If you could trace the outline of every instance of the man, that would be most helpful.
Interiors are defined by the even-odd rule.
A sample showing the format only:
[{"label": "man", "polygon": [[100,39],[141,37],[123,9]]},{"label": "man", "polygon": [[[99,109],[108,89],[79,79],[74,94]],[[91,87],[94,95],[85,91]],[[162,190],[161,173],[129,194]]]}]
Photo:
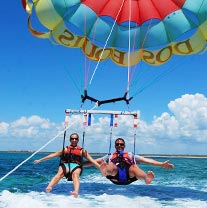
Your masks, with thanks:
[{"label": "man", "polygon": [[35,160],[34,163],[36,164],[41,162],[47,160],[57,157],[61,157],[61,162],[57,173],[52,179],[46,188],[46,192],[50,192],[52,190],[53,186],[57,184],[61,178],[65,177],[69,180],[73,181],[74,190],[69,193],[75,197],[79,197],[78,196],[80,185],[80,183],[79,178],[82,172],[82,157],[85,157],[92,164],[97,168],[100,169],[100,165],[92,158],[88,152],[79,146],[78,147],[79,137],[78,133],[74,133],[70,135],[70,146],[67,146],[64,150],[60,150],[54,153],[48,155],[38,160]]},{"label": "man", "polygon": [[[151,170],[146,173],[136,165],[136,161],[138,163],[143,163],[151,165],[158,166],[168,169],[174,168],[174,165],[169,163],[169,161],[160,162],[152,159],[145,158],[141,156],[137,155],[133,155],[132,153],[124,151],[125,146],[125,142],[123,138],[118,138],[115,142],[115,146],[116,152],[110,155],[107,155],[102,158],[99,158],[95,160],[100,164],[101,164],[101,171],[104,176],[105,176],[114,183],[118,185],[127,185],[137,180],[138,179],[145,180],[145,184],[150,184],[154,178],[154,174]],[[90,164],[90,162],[86,165],[86,166]]]}]

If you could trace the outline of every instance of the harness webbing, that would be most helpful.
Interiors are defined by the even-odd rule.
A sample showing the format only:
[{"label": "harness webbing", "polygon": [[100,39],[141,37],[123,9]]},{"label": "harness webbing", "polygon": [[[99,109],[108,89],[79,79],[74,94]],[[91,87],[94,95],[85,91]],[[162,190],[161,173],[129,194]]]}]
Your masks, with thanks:
[{"label": "harness webbing", "polygon": [[84,148],[85,136],[85,127],[83,132],[82,139],[82,148]]},{"label": "harness webbing", "polygon": [[114,117],[112,113],[110,116],[110,128],[111,126],[110,133],[110,137],[109,146],[109,150],[108,154],[112,153],[111,152],[112,140],[113,123]]},{"label": "harness webbing", "polygon": [[59,165],[61,164],[62,158],[64,155],[65,145],[66,133],[66,129],[64,132],[63,142],[62,147],[62,156],[61,154]]},{"label": "harness webbing", "polygon": [[[85,136],[85,126],[90,125],[91,125],[91,114],[84,114],[84,118],[83,122],[84,130],[82,136],[82,149],[84,148]],[[64,157],[65,151],[64,153],[65,149],[65,145],[66,133],[66,129],[64,132],[63,143],[62,150],[62,154],[60,158],[60,163],[58,164],[62,166],[62,160]],[[70,165],[70,161],[71,163],[70,159],[66,162],[68,163],[69,173],[68,172],[67,176],[65,172],[65,177],[69,180],[70,180],[71,174]],[[69,112],[65,112],[65,127],[68,126],[69,122]],[[81,156],[81,165],[83,161],[83,153]],[[87,120],[87,115],[89,115],[88,118],[88,123]],[[69,154],[70,156],[71,154],[71,148]]]}]

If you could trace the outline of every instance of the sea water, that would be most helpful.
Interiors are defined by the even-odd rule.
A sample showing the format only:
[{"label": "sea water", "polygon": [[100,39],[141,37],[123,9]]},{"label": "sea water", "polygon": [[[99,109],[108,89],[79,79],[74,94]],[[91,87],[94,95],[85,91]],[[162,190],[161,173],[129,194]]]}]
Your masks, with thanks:
[{"label": "sea water", "polygon": [[[62,179],[53,189],[52,193],[45,193],[45,188],[50,180],[58,170],[59,159],[54,159],[34,165],[32,160],[45,156],[45,154],[38,154],[30,160],[21,166],[14,172],[6,178],[0,182],[0,208],[61,208],[65,207],[88,208],[118,208],[123,208],[127,207],[134,208],[150,208],[148,207],[158,208],[162,207],[169,208],[173,207],[180,208],[207,208],[207,158],[154,158],[160,161],[168,160],[175,165],[175,169],[167,170],[160,167],[155,167],[147,165],[139,165],[145,171],[152,170],[155,174],[155,179],[150,185],[146,185],[140,180],[126,186],[121,186],[113,184],[100,174],[99,170],[93,167],[89,167],[85,168],[81,177],[81,184],[79,197],[75,198],[69,194],[73,189],[72,183],[67,181],[66,179]],[[18,153],[0,152],[0,176],[1,178],[23,161],[31,154],[27,153]]]}]

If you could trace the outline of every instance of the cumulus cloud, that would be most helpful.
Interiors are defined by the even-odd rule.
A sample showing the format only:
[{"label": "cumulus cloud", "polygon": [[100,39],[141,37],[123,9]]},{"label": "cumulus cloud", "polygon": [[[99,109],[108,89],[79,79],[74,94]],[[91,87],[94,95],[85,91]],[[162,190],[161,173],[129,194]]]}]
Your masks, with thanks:
[{"label": "cumulus cloud", "polygon": [[44,129],[48,129],[54,124],[50,123],[49,119],[42,118],[36,115],[34,115],[29,117],[28,118],[23,116],[19,119],[13,122],[12,122],[11,126],[14,128],[22,127],[35,126],[40,126],[40,128]]},{"label": "cumulus cloud", "polygon": [[52,131],[53,133],[53,129],[58,129],[58,127],[55,123],[51,122],[50,121],[49,119],[41,118],[40,116],[34,115],[33,116],[27,117],[23,116],[17,120],[14,121],[7,125],[7,137],[19,137],[32,138],[36,137],[47,136],[48,133]]},{"label": "cumulus cloud", "polygon": [[199,141],[207,142],[207,99],[204,95],[200,94],[190,95],[191,94],[186,94],[182,96],[182,97],[170,102],[168,106],[171,111],[175,116],[179,124],[180,136],[181,138],[182,136],[186,137]]},{"label": "cumulus cloud", "polygon": [[9,124],[5,122],[0,122],[0,136],[6,136],[8,134]]},{"label": "cumulus cloud", "polygon": [[[110,115],[92,115],[92,124],[89,128],[83,126],[84,119],[82,115],[71,115],[69,118],[69,124],[67,134],[74,132],[78,132],[81,138],[85,130],[86,133],[85,144],[88,150],[98,152],[106,152],[108,149],[111,134],[112,132],[113,142],[116,137],[121,137],[125,138],[128,145],[133,147],[134,135],[137,135],[137,142],[142,151],[150,152],[166,152],[166,148],[163,148],[170,145],[170,150],[175,153],[178,151],[185,152],[192,150],[196,145],[196,149],[202,148],[205,149],[205,144],[207,144],[207,98],[201,94],[190,95],[189,93],[168,103],[169,112],[164,112],[160,115],[155,115],[150,124],[139,118],[137,130],[133,128],[133,117],[123,116],[119,116],[118,121],[118,127],[112,129],[110,126]],[[19,140],[23,147],[26,144],[22,143],[23,139],[29,139],[28,144],[34,144],[36,145],[45,143],[59,132],[64,130],[64,123],[56,123],[52,122],[47,118],[42,118],[38,115],[34,115],[29,117],[22,116],[22,117],[10,123],[4,122],[0,122],[0,137],[15,138],[23,138]],[[62,139],[54,143],[54,150],[58,149],[56,143],[60,146]]]},{"label": "cumulus cloud", "polygon": [[187,141],[202,142],[207,143],[207,99],[204,95],[200,94],[186,94],[181,97],[170,102],[168,106],[170,113],[164,112],[159,116],[154,116],[150,125],[141,120],[138,131],[142,138],[145,138],[145,142],[148,144],[168,142],[176,142],[178,141],[183,142]]},{"label": "cumulus cloud", "polygon": [[154,117],[154,119],[152,125],[149,126],[152,135],[157,138],[165,138],[170,139],[168,138],[175,139],[179,137],[179,123],[174,116],[172,116],[168,113],[164,112],[160,117]]}]

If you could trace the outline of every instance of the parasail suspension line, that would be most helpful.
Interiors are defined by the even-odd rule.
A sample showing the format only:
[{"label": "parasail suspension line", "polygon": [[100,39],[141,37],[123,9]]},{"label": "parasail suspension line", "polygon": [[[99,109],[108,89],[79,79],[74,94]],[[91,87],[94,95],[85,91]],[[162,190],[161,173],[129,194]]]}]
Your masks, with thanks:
[{"label": "parasail suspension line", "polygon": [[122,3],[120,8],[115,19],[110,32],[106,40],[105,44],[101,53],[98,61],[96,65],[90,80],[89,84],[91,84],[94,76],[96,72],[102,57],[108,42],[114,28],[116,24],[117,18],[118,20],[119,14],[120,14],[125,1],[126,0],[122,0]]},{"label": "parasail suspension line", "polygon": [[88,110],[76,110],[66,109],[65,112],[68,113],[79,114],[83,114],[84,116],[83,127],[84,125],[83,138],[83,143],[82,147],[84,145],[85,131],[85,126],[91,126],[91,114],[109,114],[110,116],[110,131],[109,140],[110,138],[109,145],[109,149],[108,154],[111,154],[112,139],[113,133],[113,127],[118,127],[118,115],[130,115],[134,117],[134,123],[133,125],[135,130],[134,133],[134,155],[136,151],[135,146],[136,148],[136,130],[138,126],[138,112],[136,111],[132,112],[128,111],[116,111],[98,110],[92,110],[94,109]]},{"label": "parasail suspension line", "polygon": [[87,113],[85,113],[84,116],[83,126],[84,128],[82,136],[82,146],[84,149],[85,137],[85,131],[87,124]]},{"label": "parasail suspension line", "polygon": [[110,130],[111,128],[110,133],[110,139],[109,146],[109,150],[108,154],[110,155],[111,151],[112,137],[113,123],[113,118],[114,118],[113,114],[110,114],[110,128],[111,126]]},{"label": "parasail suspension line", "polygon": [[138,116],[136,115],[134,115],[134,154],[136,154],[136,132],[138,125]]},{"label": "parasail suspension line", "polygon": [[110,130],[111,128],[110,132],[110,136],[109,149],[108,155],[112,154],[111,153],[112,139],[113,131],[113,127],[117,127],[118,125],[117,121],[118,117],[118,115],[116,114],[110,114],[110,128],[111,126]]},{"label": "parasail suspension line", "polygon": [[130,78],[130,59],[131,49],[130,51],[131,46],[131,42],[130,38],[131,32],[131,1],[129,1],[129,17],[128,32],[128,77],[127,88],[127,92],[129,92]]}]

